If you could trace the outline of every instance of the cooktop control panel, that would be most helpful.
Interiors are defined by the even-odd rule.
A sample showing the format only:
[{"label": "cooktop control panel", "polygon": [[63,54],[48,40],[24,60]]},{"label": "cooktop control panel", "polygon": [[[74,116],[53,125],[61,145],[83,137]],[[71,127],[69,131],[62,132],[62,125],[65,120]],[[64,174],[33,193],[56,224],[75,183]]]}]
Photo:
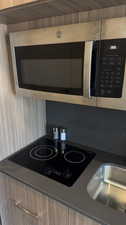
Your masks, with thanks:
[{"label": "cooktop control panel", "polygon": [[44,137],[39,139],[35,142],[19,151],[7,159],[18,164],[24,167],[34,171],[40,174],[48,177],[56,181],[68,186],[72,186],[88,165],[95,156],[95,153],[88,151],[84,149],[79,148],[67,143],[54,142],[53,140]]}]

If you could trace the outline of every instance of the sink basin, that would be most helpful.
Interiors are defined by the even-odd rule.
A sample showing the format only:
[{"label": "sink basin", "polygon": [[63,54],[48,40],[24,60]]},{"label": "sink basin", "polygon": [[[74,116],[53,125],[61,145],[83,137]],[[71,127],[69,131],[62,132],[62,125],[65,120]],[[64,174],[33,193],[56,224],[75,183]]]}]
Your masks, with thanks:
[{"label": "sink basin", "polygon": [[103,164],[96,172],[90,181],[87,187],[88,194],[89,194],[92,199],[97,201],[103,204],[116,210],[118,210],[124,213],[126,213],[126,169],[116,165],[112,164]]}]

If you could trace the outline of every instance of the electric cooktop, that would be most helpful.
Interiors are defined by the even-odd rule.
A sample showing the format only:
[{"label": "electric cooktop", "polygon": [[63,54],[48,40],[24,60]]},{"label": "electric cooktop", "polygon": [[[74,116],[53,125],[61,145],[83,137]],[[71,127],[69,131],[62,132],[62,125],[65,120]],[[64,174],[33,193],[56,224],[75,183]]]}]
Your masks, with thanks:
[{"label": "electric cooktop", "polygon": [[48,177],[55,180],[56,181],[68,186],[72,186],[88,165],[94,157],[95,153],[79,148],[67,143],[56,142],[48,138],[43,137],[39,139],[33,143],[28,146],[27,146],[11,156],[7,159],[18,164],[24,167],[34,171],[40,174]]}]

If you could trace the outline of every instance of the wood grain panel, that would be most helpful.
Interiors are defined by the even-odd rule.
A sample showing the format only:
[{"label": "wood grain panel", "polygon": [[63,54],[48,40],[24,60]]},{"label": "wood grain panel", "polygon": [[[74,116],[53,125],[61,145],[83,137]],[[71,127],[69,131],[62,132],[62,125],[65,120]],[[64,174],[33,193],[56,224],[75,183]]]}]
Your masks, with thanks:
[{"label": "wood grain panel", "polygon": [[[52,199],[47,197],[47,196],[37,192],[29,187],[13,179],[6,175],[0,173],[0,188],[1,192],[0,197],[0,211],[2,218],[2,225],[27,225],[81,225],[100,225],[100,224],[93,220],[85,216],[80,214],[64,205]],[[20,209],[14,204],[16,203],[20,203],[21,208]],[[23,213],[23,209],[27,209],[27,211]],[[36,215],[40,216],[36,219]],[[27,212],[28,211],[30,212],[29,216]]]},{"label": "wood grain panel", "polygon": [[[18,6],[24,4],[30,3],[38,1],[39,0],[17,0],[19,1],[15,0],[1,0],[0,3],[0,11],[2,9],[6,9],[6,8]],[[42,0],[40,1],[44,1],[46,0]]]},{"label": "wood grain panel", "polygon": [[49,221],[49,225],[68,225],[68,208],[65,206],[53,200],[49,199],[48,207],[49,205],[48,211]]},{"label": "wood grain panel", "polygon": [[[68,225],[68,213],[69,211],[67,207],[61,204],[56,201],[49,198],[45,195],[44,195],[17,181],[7,176],[0,173],[0,187],[2,195],[0,195],[0,213],[1,211],[3,225],[10,225],[10,221],[11,221],[11,225],[43,225]],[[23,209],[27,209],[31,214],[31,215],[26,212],[23,212]],[[19,203],[21,207],[20,209],[14,204]],[[35,217],[38,216],[38,218]]]},{"label": "wood grain panel", "polygon": [[126,38],[126,17],[122,17],[124,18],[117,18],[113,19],[105,20],[102,21],[101,32],[101,39],[112,39],[120,37],[121,38]]},{"label": "wood grain panel", "polygon": [[[62,26],[47,28],[30,30],[28,31],[11,33],[10,36],[10,41],[12,45],[17,46],[22,46],[48,44],[62,43],[75,42],[79,42],[89,40],[98,40],[100,37],[100,26],[99,22],[95,21],[97,22],[82,23],[78,24],[74,24]],[[58,35],[59,31],[60,33],[60,38]],[[74,32],[74,36],[73,34]]]},{"label": "wood grain panel", "polygon": [[69,225],[100,225],[100,224],[93,220],[87,217],[83,216],[75,211],[71,210],[69,210]]},{"label": "wood grain panel", "polygon": [[86,12],[79,12],[66,15],[49,17],[45,18],[41,18],[36,20],[33,20],[16,24],[16,19],[13,24],[8,25],[8,28],[9,32],[13,32],[26,30],[31,29],[56,26],[71,24],[76,23],[80,23],[98,20],[103,19],[119,17],[125,17],[126,15],[126,5],[122,5],[122,6],[113,7],[100,9],[88,11]]},{"label": "wood grain panel", "polygon": [[63,94],[54,93],[48,92],[34,91],[26,89],[17,88],[17,94],[23,96],[32,97],[36,99],[48,100],[53,101],[57,101],[70,103],[77,104],[87,105],[92,106],[96,106],[96,98],[94,97],[89,98],[91,99],[87,98],[83,97],[84,96],[79,96]]},{"label": "wood grain panel", "polygon": [[9,63],[7,44],[6,37],[7,33],[7,29],[6,25],[0,25],[0,86],[0,141],[0,160],[12,153],[41,136],[45,134],[45,102],[41,101],[34,100],[33,98],[29,98],[16,96],[13,90],[13,83],[11,77]]},{"label": "wood grain panel", "polygon": [[[120,8],[122,4],[124,5],[126,4],[125,0],[113,0],[109,1],[101,0],[102,1],[96,0],[98,1],[90,0],[86,1],[80,0],[81,1],[75,0],[69,0],[71,1],[65,0],[42,0],[38,1],[32,0],[32,2],[36,2],[35,3],[23,5],[21,7],[15,8],[11,8],[6,10],[2,10],[0,13],[0,18],[1,22],[9,24],[22,22],[24,21],[28,21],[37,19],[50,17],[67,15],[68,14],[74,14],[85,11],[94,11],[99,10],[100,13],[104,7],[106,12],[105,15],[103,12],[104,17],[109,14],[110,14],[109,9],[107,12],[108,7],[112,7],[115,8],[120,5]],[[16,4],[17,4],[18,0],[15,0]],[[102,17],[102,12],[101,15]]]},{"label": "wood grain panel", "polygon": [[0,210],[2,218],[2,225],[27,225],[49,225],[48,208],[48,198],[45,196],[39,193],[27,186],[5,175],[1,174],[0,175],[0,188],[2,193],[2,197],[0,194]]}]

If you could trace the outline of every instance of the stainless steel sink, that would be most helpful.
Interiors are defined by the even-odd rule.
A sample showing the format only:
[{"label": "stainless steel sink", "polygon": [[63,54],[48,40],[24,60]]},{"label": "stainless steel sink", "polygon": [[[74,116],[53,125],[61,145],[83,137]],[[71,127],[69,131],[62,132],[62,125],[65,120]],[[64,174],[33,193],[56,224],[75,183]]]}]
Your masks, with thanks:
[{"label": "stainless steel sink", "polygon": [[126,169],[116,165],[112,164],[103,164],[96,172],[95,174],[90,181],[87,187],[88,194],[89,194],[92,199],[97,201],[103,204],[116,210],[119,210],[123,212],[124,213],[126,213]]}]

